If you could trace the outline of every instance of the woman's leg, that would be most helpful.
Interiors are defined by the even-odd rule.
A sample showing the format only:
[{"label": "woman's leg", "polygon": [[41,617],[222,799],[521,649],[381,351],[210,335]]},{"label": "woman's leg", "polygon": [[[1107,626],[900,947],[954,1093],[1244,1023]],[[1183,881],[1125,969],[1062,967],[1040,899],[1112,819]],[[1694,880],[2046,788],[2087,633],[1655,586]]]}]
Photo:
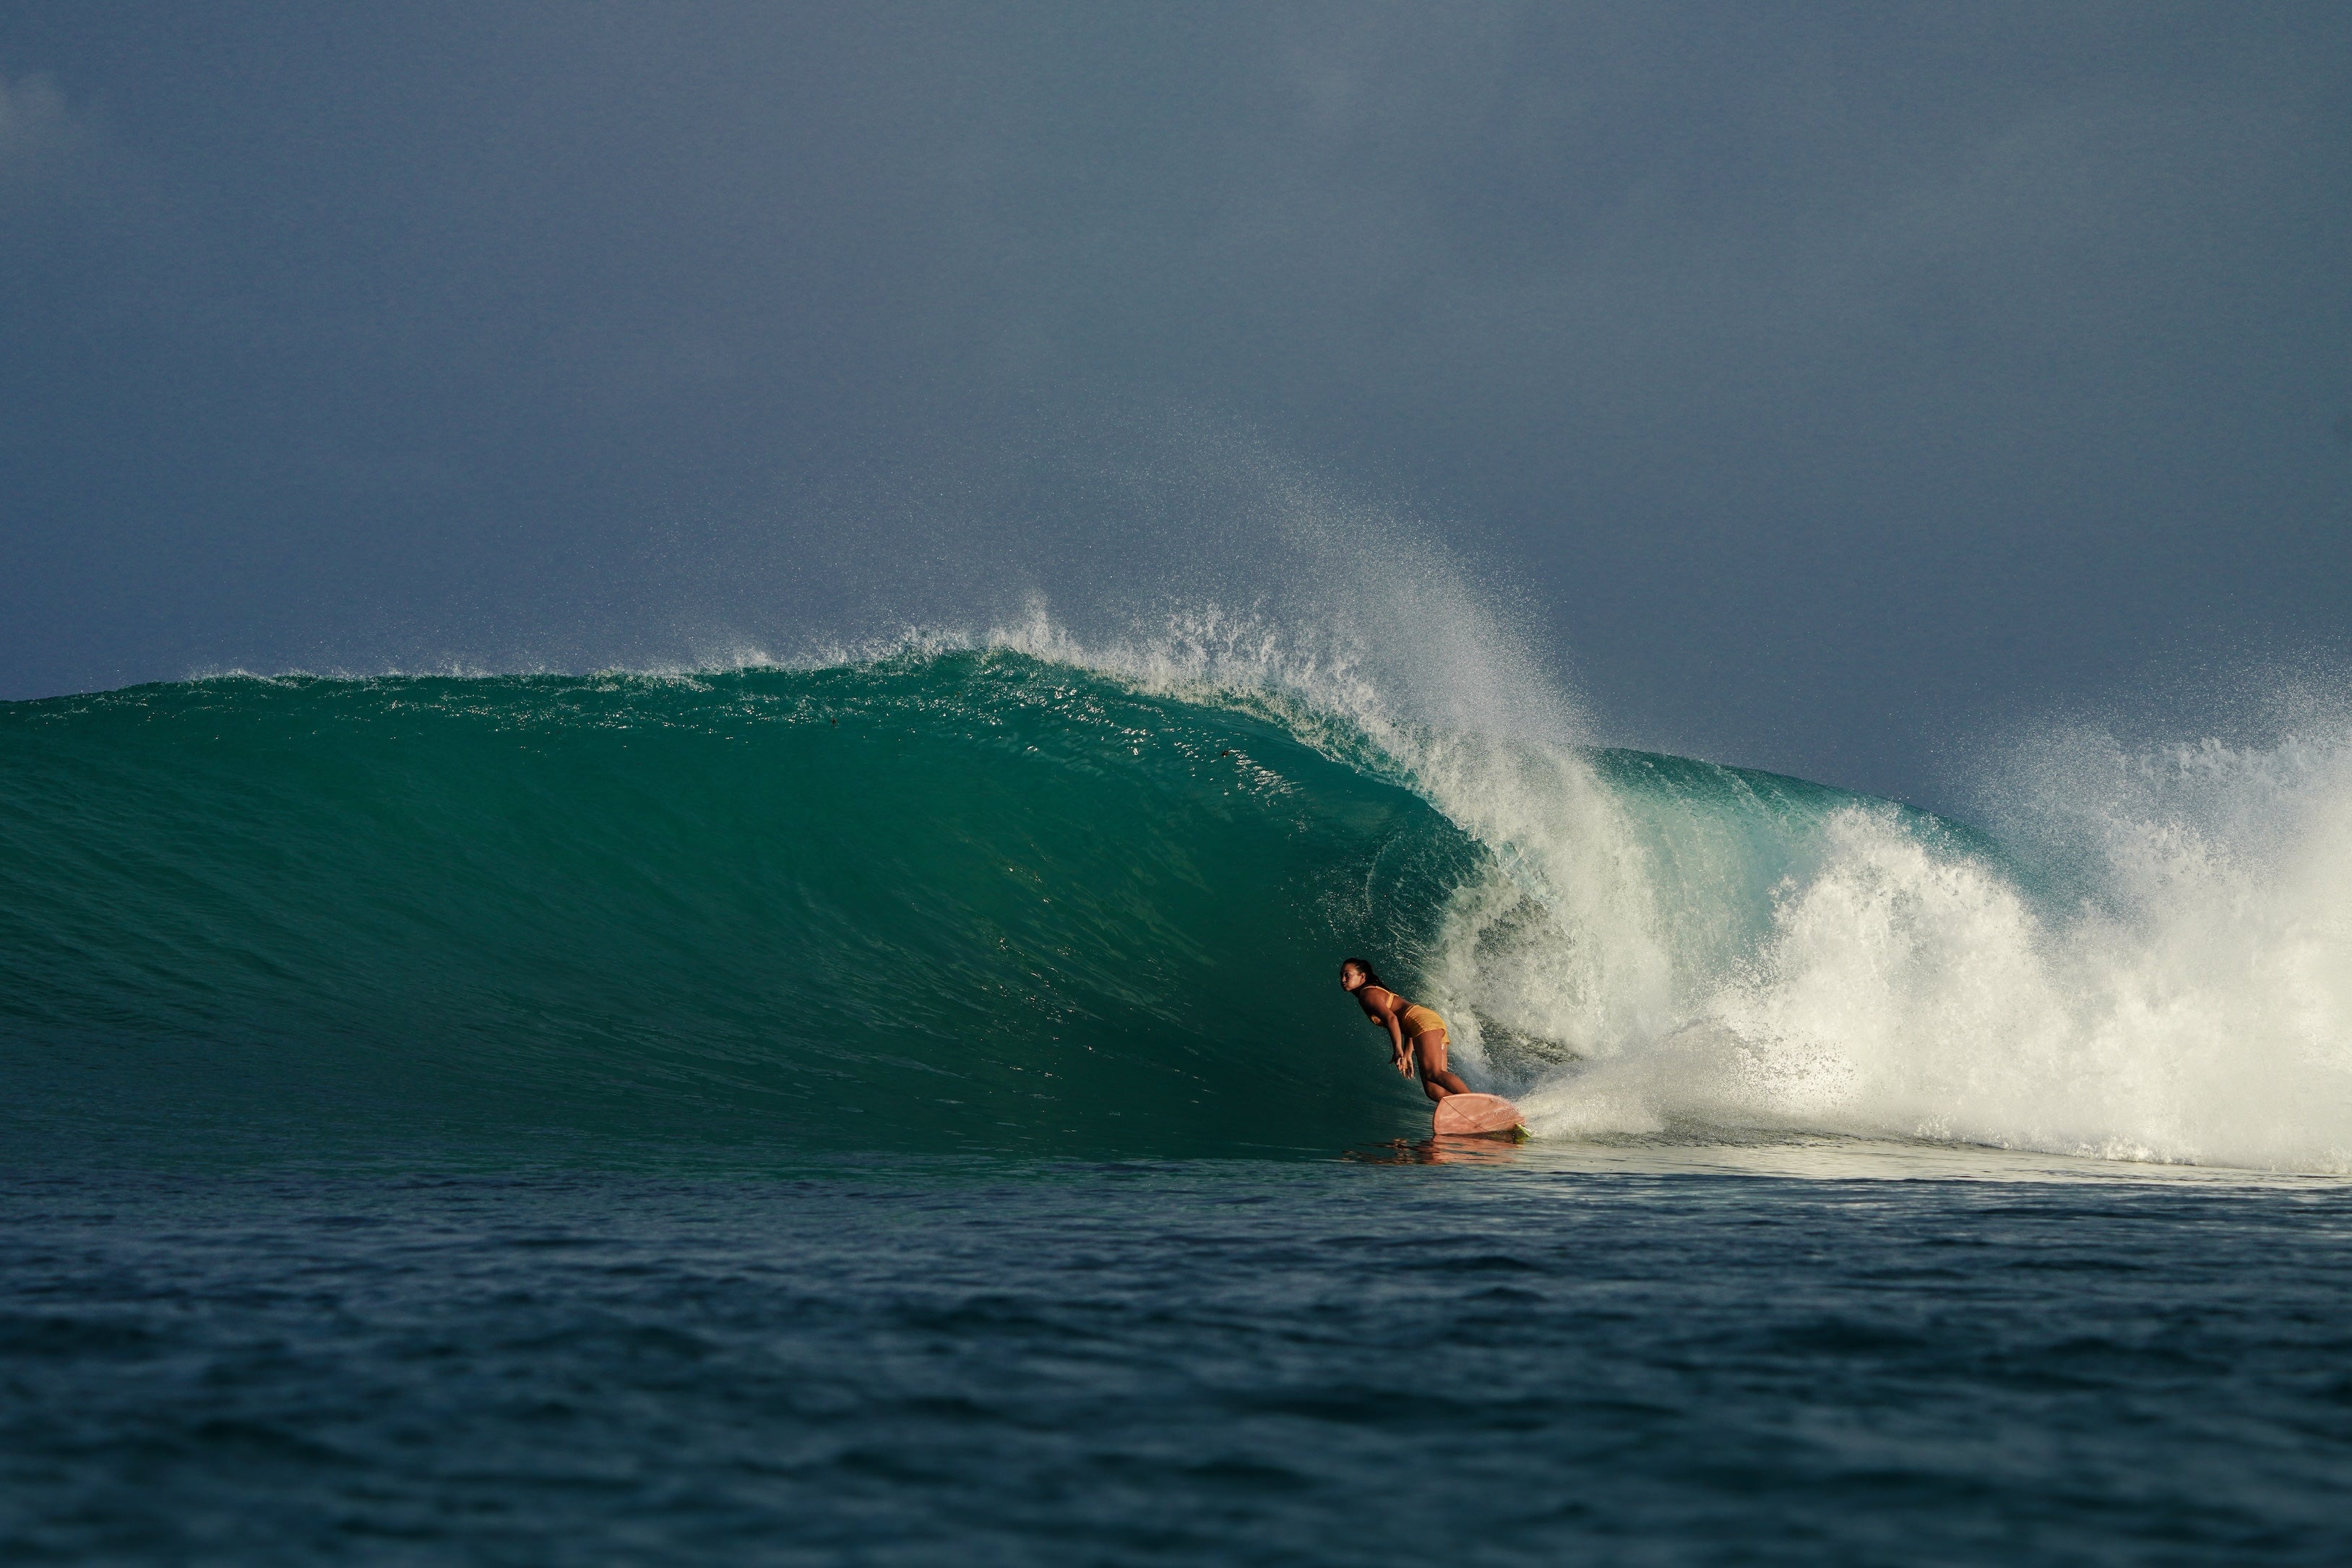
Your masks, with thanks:
[{"label": "woman's leg", "polygon": [[1449,1095],[1470,1092],[1465,1083],[1447,1068],[1447,1039],[1444,1030],[1430,1029],[1414,1037],[1413,1047],[1424,1092],[1433,1102]]}]

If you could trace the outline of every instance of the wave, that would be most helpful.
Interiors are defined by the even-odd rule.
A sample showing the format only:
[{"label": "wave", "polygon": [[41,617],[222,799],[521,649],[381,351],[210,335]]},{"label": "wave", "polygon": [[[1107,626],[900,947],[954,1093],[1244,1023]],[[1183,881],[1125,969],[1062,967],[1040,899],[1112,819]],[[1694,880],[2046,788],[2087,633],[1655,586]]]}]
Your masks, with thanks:
[{"label": "wave", "polygon": [[1554,1136],[1688,1139],[1743,1131],[1927,1138],[2120,1157],[2345,1170],[2352,1144],[2352,750],[2307,739],[2263,752],[2071,752],[2055,807],[2003,841],[1927,812],[1766,773],[1579,743],[1558,710],[1469,680],[1442,710],[1407,708],[1361,668],[1245,625],[1195,620],[1146,643],[1084,647],[1041,621],[965,647],[919,643],[828,665],[659,675],[216,679],[0,708],[0,1045],[20,1086],[16,1124],[129,1147],[271,1134],[366,1142],[407,1129],[510,1141],[519,1131],[825,1149],[1162,1152],[1332,1150],[1427,1125],[1332,977],[1341,953],[1370,952],[1454,1023],[1462,1059]]}]

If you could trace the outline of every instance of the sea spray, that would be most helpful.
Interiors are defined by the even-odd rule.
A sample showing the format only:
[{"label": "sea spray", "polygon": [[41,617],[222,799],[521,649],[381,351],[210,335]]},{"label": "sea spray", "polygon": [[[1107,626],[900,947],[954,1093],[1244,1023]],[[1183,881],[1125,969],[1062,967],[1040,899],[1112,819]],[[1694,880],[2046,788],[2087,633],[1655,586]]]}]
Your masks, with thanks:
[{"label": "sea spray", "polygon": [[[2252,754],[2206,744],[2156,756],[2115,756],[2105,793],[2076,769],[2043,778],[2053,797],[2020,803],[2044,825],[2032,858],[1993,852],[1885,806],[1843,803],[1819,816],[1770,894],[1769,920],[1745,961],[1726,963],[1721,947],[1678,968],[1687,994],[1672,1026],[1638,1041],[1602,1040],[1588,1070],[1542,1082],[1529,1099],[1541,1126],[1582,1133],[1733,1126],[1954,1140],[2102,1156],[2340,1171],[2352,1166],[2352,754],[2342,744],[2302,742]],[[1717,879],[1724,908],[1739,904],[1734,874]]]}]

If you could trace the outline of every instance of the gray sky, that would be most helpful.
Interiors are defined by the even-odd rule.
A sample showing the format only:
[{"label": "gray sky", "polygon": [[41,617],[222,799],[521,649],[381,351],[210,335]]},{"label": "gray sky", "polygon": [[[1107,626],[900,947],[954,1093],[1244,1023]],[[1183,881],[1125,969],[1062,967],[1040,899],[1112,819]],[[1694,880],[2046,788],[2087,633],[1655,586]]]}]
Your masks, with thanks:
[{"label": "gray sky", "polygon": [[26,697],[226,668],[635,663],[870,632],[902,619],[982,621],[1036,591],[1069,616],[1165,592],[1245,595],[1281,558],[1249,542],[1287,507],[1402,520],[1474,563],[1580,683],[1611,735],[1891,792],[1934,795],[1955,739],[2202,666],[2341,656],[2352,609],[2352,16],[2345,5],[1642,4],[1586,5],[5,5],[0,21],[0,696]]}]

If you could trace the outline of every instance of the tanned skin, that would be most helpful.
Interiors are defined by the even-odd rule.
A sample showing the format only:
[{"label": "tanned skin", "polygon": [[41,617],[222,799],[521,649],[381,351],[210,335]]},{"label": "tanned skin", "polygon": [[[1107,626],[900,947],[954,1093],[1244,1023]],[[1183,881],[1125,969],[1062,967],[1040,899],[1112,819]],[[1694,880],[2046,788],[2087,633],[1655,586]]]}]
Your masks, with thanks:
[{"label": "tanned skin", "polygon": [[1391,1039],[1393,1067],[1405,1077],[1418,1076],[1427,1097],[1434,1102],[1451,1094],[1470,1093],[1465,1081],[1447,1068],[1447,1035],[1442,1028],[1423,1031],[1408,1047],[1399,1018],[1409,1004],[1406,999],[1370,981],[1366,972],[1354,963],[1342,964],[1339,979],[1343,988],[1353,995],[1370,1022],[1386,1029]]}]

